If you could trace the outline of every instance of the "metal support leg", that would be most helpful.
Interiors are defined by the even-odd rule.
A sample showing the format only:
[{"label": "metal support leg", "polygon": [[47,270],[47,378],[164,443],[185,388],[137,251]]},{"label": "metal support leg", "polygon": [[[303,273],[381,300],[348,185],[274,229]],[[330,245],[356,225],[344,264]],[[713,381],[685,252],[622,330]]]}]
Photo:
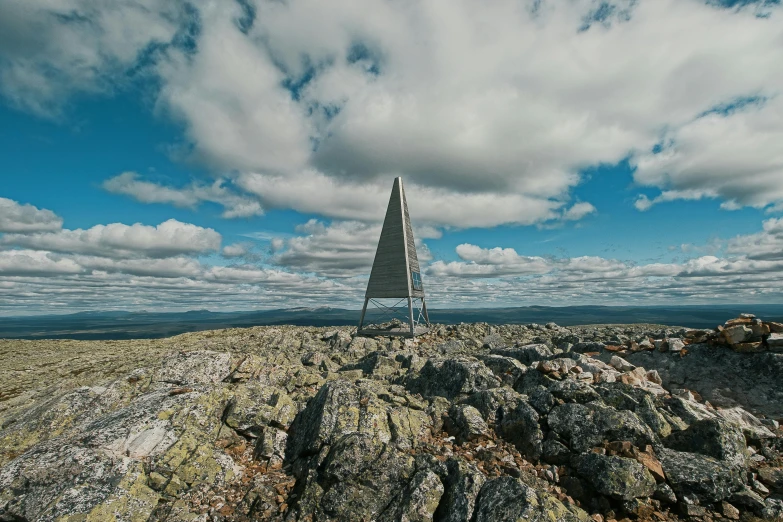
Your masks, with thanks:
[{"label": "metal support leg", "polygon": [[412,300],[410,296],[406,299],[408,300],[409,316],[410,332],[412,337],[415,336],[415,325],[413,317],[413,309]]},{"label": "metal support leg", "polygon": [[430,323],[427,309],[425,299],[424,297],[421,298],[422,304],[422,309],[425,321],[426,321],[427,326],[430,326]]},{"label": "metal support leg", "polygon": [[366,297],[364,303],[358,328],[358,331],[361,331],[362,328],[369,299],[370,298]]}]

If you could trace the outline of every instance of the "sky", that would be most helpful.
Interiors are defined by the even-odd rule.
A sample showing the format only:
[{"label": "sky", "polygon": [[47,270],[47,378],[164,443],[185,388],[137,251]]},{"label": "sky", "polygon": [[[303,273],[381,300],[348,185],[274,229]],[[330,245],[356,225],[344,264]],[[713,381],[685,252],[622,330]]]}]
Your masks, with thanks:
[{"label": "sky", "polygon": [[547,305],[644,305],[783,302],[783,7],[778,0],[430,0],[321,1],[317,0],[6,0],[0,3],[0,317],[91,310],[241,310],[327,306],[360,308],[394,177],[403,176],[429,308]]}]

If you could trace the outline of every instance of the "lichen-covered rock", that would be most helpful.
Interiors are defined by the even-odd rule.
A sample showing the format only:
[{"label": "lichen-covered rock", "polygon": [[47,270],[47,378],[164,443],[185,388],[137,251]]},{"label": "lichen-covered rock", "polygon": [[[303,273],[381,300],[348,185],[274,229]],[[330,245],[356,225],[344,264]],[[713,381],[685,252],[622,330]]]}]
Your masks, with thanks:
[{"label": "lichen-covered rock", "polygon": [[718,502],[728,498],[744,488],[744,482],[743,473],[736,468],[711,457],[694,453],[681,452],[663,447],[658,454],[668,482],[674,491],[678,498],[694,497],[703,502]]},{"label": "lichen-covered rock", "polygon": [[474,517],[475,522],[519,522],[523,521],[540,522],[567,522],[588,521],[588,514],[576,506],[566,506],[553,497],[547,494],[540,494],[517,478],[509,477],[501,477],[486,482],[482,487],[476,502]]},{"label": "lichen-covered rock", "polygon": [[255,382],[249,382],[234,390],[223,414],[223,422],[238,432],[248,437],[257,438],[266,425],[272,425],[287,429],[293,420],[297,412],[297,406],[286,393],[278,388],[268,386]]},{"label": "lichen-covered rock", "polygon": [[656,486],[655,480],[646,468],[633,459],[616,456],[604,455],[596,453],[589,453],[578,458],[577,472],[599,493],[620,500],[629,500],[640,497],[649,497],[655,492]]},{"label": "lichen-covered rock", "polygon": [[452,407],[449,414],[450,424],[448,431],[456,436],[458,441],[462,442],[476,440],[487,436],[488,430],[488,426],[477,409],[469,405],[463,404]]},{"label": "lichen-covered rock", "polygon": [[706,419],[692,423],[686,430],[673,433],[663,442],[669,447],[676,450],[707,455],[723,461],[730,465],[742,468],[746,466],[748,454],[745,438],[740,428],[721,419]]},{"label": "lichen-covered rock", "polygon": [[475,466],[460,459],[449,459],[446,464],[448,473],[444,480],[445,491],[435,514],[436,519],[442,522],[471,522],[474,511],[476,499],[482,486],[487,479]]},{"label": "lichen-covered rock", "polygon": [[576,403],[567,403],[556,407],[549,413],[547,420],[549,427],[566,442],[574,453],[582,453],[599,444],[604,440],[615,441],[629,441],[633,444],[640,447],[656,442],[656,437],[650,428],[639,419],[637,415],[630,411],[620,410],[594,403],[589,406]]},{"label": "lichen-covered rock", "polygon": [[440,360],[430,359],[422,368],[417,377],[411,380],[408,384],[409,389],[424,396],[441,396],[451,400],[461,396],[469,395],[479,391],[497,387],[501,385],[500,381],[481,361],[468,359],[452,359]]},{"label": "lichen-covered rock", "polygon": [[543,433],[540,427],[538,413],[524,401],[519,401],[511,408],[504,412],[502,419],[497,424],[496,430],[501,437],[513,444],[524,456],[533,461],[539,460],[542,452]]},{"label": "lichen-covered rock", "polygon": [[513,387],[518,379],[527,372],[527,367],[521,363],[516,359],[499,355],[489,355],[480,357],[480,359],[493,373],[496,377],[500,378],[503,383]]},{"label": "lichen-covered rock", "polygon": [[225,353],[206,351],[192,351],[190,352],[180,352],[164,360],[154,379],[158,381],[177,385],[208,384],[219,382],[229,375],[231,358],[229,354]]},{"label": "lichen-covered rock", "polygon": [[385,522],[407,521],[412,522],[425,522],[432,521],[435,512],[439,504],[444,491],[443,485],[437,474],[430,470],[422,470],[415,474],[400,496],[385,509],[379,520]]},{"label": "lichen-covered rock", "polygon": [[552,348],[544,344],[532,344],[514,348],[496,348],[491,350],[491,354],[514,358],[523,364],[528,366],[535,362],[549,358],[561,352],[561,350]]}]

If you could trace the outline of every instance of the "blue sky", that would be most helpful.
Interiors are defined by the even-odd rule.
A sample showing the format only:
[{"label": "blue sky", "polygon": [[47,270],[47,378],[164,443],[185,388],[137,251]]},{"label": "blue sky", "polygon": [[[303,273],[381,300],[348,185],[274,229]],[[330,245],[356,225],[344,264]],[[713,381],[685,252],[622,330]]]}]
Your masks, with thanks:
[{"label": "blue sky", "polygon": [[247,309],[326,305],[359,307],[393,178],[403,175],[431,306],[780,302],[783,271],[783,97],[783,15],[779,2],[630,1],[498,2],[490,7],[470,0],[409,6],[374,0],[357,9],[347,0],[326,8],[314,0],[190,3],[147,0],[104,5],[84,0],[68,0],[53,8],[48,2],[12,0],[0,6],[0,269],[0,315],[59,313],[89,309]]}]

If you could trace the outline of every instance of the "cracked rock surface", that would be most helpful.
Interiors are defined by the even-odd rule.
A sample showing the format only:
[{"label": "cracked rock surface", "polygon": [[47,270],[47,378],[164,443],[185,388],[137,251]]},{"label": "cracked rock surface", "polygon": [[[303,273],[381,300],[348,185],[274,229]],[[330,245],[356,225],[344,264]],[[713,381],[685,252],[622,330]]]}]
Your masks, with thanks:
[{"label": "cracked rock surface", "polygon": [[416,340],[356,337],[354,329],[281,326],[199,332],[157,341],[0,341],[0,521],[344,521],[478,521],[743,520],[783,520],[783,354],[776,344],[779,325],[742,316],[711,332],[650,325],[598,325],[588,326],[463,324],[436,327]]}]

